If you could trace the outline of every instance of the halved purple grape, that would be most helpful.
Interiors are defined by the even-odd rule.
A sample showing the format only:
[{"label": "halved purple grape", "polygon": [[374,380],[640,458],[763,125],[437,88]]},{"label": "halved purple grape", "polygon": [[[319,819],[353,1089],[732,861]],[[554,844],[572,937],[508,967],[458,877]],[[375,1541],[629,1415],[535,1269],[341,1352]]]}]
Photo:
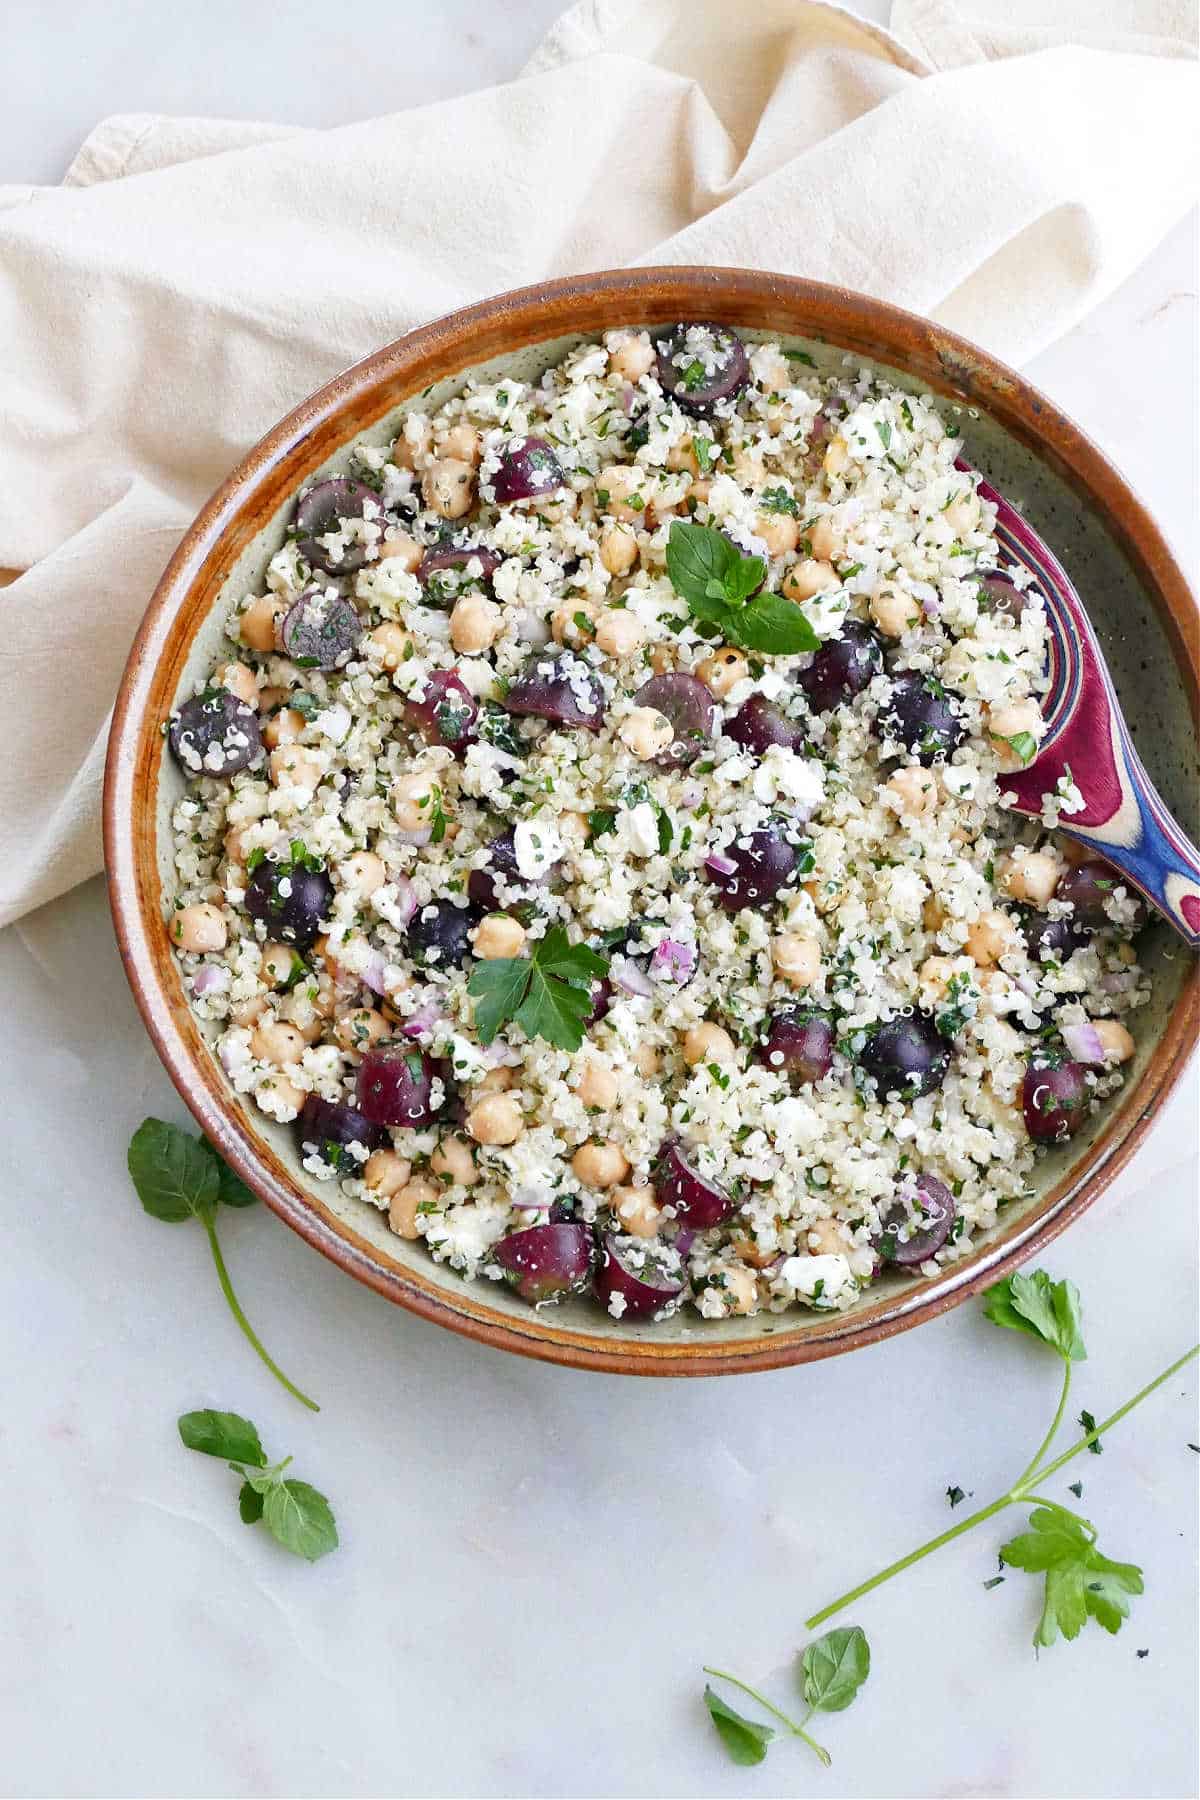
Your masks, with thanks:
[{"label": "halved purple grape", "polygon": [[1125,885],[1119,871],[1102,859],[1095,859],[1068,868],[1056,886],[1055,899],[1073,904],[1073,919],[1077,925],[1095,929],[1110,923],[1105,906],[1118,886]]},{"label": "halved purple grape", "polygon": [[477,739],[476,723],[479,711],[478,702],[454,670],[437,670],[427,676],[421,698],[409,700],[405,709],[405,719],[419,731],[426,742],[452,748],[457,755],[464,755],[468,746]]},{"label": "halved purple grape", "polygon": [[898,1018],[878,1028],[867,1040],[858,1058],[862,1071],[875,1082],[877,1095],[881,1100],[898,1095],[906,1099],[914,1099],[940,1087],[948,1070],[952,1053],[952,1044],[940,1034],[932,1020],[921,1014]]},{"label": "halved purple grape", "polygon": [[955,710],[954,701],[960,697],[952,694],[936,678],[913,671],[904,671],[893,677],[889,698],[880,709],[879,726],[882,733],[900,740],[924,767],[930,766],[940,757],[948,757],[966,735],[966,726]]},{"label": "halved purple grape", "polygon": [[669,1140],[661,1148],[654,1174],[655,1195],[659,1205],[672,1207],[676,1215],[697,1230],[705,1230],[723,1221],[733,1210],[733,1200],[718,1185],[698,1173],[688,1160],[678,1141]]},{"label": "halved purple grape", "polygon": [[315,586],[305,590],[284,616],[280,629],[280,642],[284,653],[300,666],[331,670],[347,662],[357,647],[362,634],[362,623],[354,606],[335,592]]},{"label": "halved purple grape", "polygon": [[671,724],[674,735],[671,745],[654,759],[659,767],[680,767],[691,763],[711,741],[715,727],[716,704],[708,688],[698,678],[682,673],[669,673],[653,677],[642,685],[634,697],[636,706],[650,708],[662,714]]},{"label": "halved purple grape", "polygon": [[705,876],[718,890],[718,900],[724,911],[735,912],[750,907],[762,908],[769,904],[792,876],[798,862],[798,852],[777,829],[765,825],[752,831],[705,859]]},{"label": "halved purple grape", "polygon": [[824,713],[862,692],[885,665],[880,639],[867,626],[848,620],[843,626],[840,636],[828,640],[814,654],[809,666],[797,672],[796,678],[813,712]]},{"label": "halved purple grape", "polygon": [[680,408],[695,417],[708,417],[721,402],[737,396],[749,378],[749,362],[743,343],[733,331],[714,322],[677,324],[655,343],[658,380],[665,394],[676,401]]},{"label": "halved purple grape", "polygon": [[511,829],[490,840],[487,846],[488,862],[484,868],[470,870],[467,882],[467,894],[472,903],[484,912],[503,911],[505,907],[497,888],[497,876],[503,879],[508,890],[520,886],[525,893],[531,893],[536,884],[527,882],[521,875],[517,861],[513,831]]},{"label": "halved purple grape", "polygon": [[979,575],[979,600],[980,610],[994,614],[1005,614],[1014,620],[1018,620],[1027,603],[1026,595],[1015,586],[1009,576],[999,570],[989,570]]},{"label": "halved purple grape", "polygon": [[602,727],[605,709],[605,697],[603,685],[589,663],[568,650],[558,651],[536,651],[528,658],[520,675],[511,685],[503,701],[506,710],[517,715],[541,717],[559,725],[598,730]]},{"label": "halved purple grape", "polygon": [[[685,1287],[678,1255],[665,1246],[634,1237],[607,1233],[602,1239],[600,1259],[593,1278],[595,1296],[616,1319],[643,1318],[661,1313],[680,1297]],[[614,1310],[611,1304],[614,1296],[620,1296],[621,1303]]]},{"label": "halved purple grape", "polygon": [[247,884],[245,906],[251,917],[264,923],[271,937],[300,949],[311,946],[331,908],[334,892],[332,880],[323,868],[311,868],[305,858],[296,863],[272,861],[269,857],[258,863],[251,873]]},{"label": "halved purple grape", "polygon": [[1046,961],[1065,962],[1087,939],[1088,931],[1069,917],[1051,918],[1041,913],[1032,913],[1022,921],[1021,929],[1030,959],[1038,963]]},{"label": "halved purple grape", "polygon": [[592,981],[589,991],[592,1007],[584,1021],[585,1028],[603,1020],[611,1008],[614,992],[613,983],[605,976]]},{"label": "halved purple grape", "polygon": [[778,705],[761,694],[753,694],[723,727],[724,735],[755,755],[762,755],[773,745],[797,752],[802,750],[806,741],[805,730]]},{"label": "halved purple grape", "polygon": [[479,921],[479,914],[474,908],[457,906],[449,899],[437,899],[418,909],[408,926],[406,937],[407,949],[414,960],[428,967],[443,970],[459,966],[471,952],[470,934]]},{"label": "halved purple grape", "polygon": [[564,487],[564,473],[556,453],[545,439],[537,436],[512,439],[502,451],[500,465],[492,482],[496,503],[503,505],[544,497]]},{"label": "halved purple grape", "polygon": [[262,744],[258,718],[254,710],[227,689],[210,689],[182,704],[168,726],[168,739],[173,753],[188,775],[230,776],[253,765],[262,757]]},{"label": "halved purple grape", "polygon": [[936,1177],[923,1173],[915,1178],[892,1207],[881,1217],[879,1234],[874,1238],[874,1246],[883,1261],[902,1267],[914,1267],[929,1259],[943,1246],[950,1234],[956,1215],[955,1201],[950,1189]]},{"label": "halved purple grape", "polygon": [[834,1045],[834,1030],[830,1017],[818,1009],[795,1007],[780,1010],[770,1017],[756,1052],[758,1060],[774,1070],[785,1071],[793,1081],[806,1085],[820,1081],[830,1070]]},{"label": "halved purple grape", "polygon": [[[491,580],[502,559],[495,551],[481,546],[469,544],[457,547],[449,546],[426,551],[416,571],[416,577],[424,590],[426,600],[434,604],[451,604],[462,592],[490,588]],[[468,565],[478,563],[481,572],[478,577],[467,573]]]},{"label": "halved purple grape", "polygon": [[297,1123],[298,1136],[304,1152],[318,1155],[323,1161],[346,1176],[360,1175],[366,1157],[356,1155],[350,1146],[358,1146],[367,1153],[386,1144],[387,1135],[380,1125],[371,1121],[361,1112],[346,1104],[327,1100],[315,1094],[308,1094]]},{"label": "halved purple grape", "polygon": [[582,1224],[565,1222],[539,1225],[512,1232],[494,1245],[493,1256],[510,1284],[523,1299],[534,1305],[557,1301],[569,1293],[581,1291],[586,1284],[591,1270],[593,1243],[590,1230]]},{"label": "halved purple grape", "polygon": [[293,522],[301,552],[312,565],[334,575],[353,573],[361,568],[368,559],[368,546],[357,542],[350,542],[336,559],[320,540],[336,530],[342,519],[370,517],[383,528],[385,521],[379,495],[364,484],[349,478],[335,477],[317,483],[298,502]]},{"label": "halved purple grape", "polygon": [[416,1048],[367,1050],[360,1063],[357,1080],[357,1102],[359,1111],[371,1123],[381,1126],[422,1127],[432,1122],[436,1115],[430,1103],[433,1083],[439,1072],[433,1058]]},{"label": "halved purple grape", "polygon": [[1089,1091],[1082,1065],[1053,1050],[1044,1050],[1036,1053],[1027,1066],[1022,1085],[1022,1111],[1029,1136],[1040,1141],[1065,1141],[1075,1134],[1086,1117]]}]

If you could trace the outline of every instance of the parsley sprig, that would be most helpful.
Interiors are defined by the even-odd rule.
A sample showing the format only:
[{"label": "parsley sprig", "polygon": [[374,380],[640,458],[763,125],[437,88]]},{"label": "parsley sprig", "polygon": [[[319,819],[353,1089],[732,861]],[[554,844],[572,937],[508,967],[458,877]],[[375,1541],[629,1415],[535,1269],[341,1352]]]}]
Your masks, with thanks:
[{"label": "parsley sprig", "polygon": [[172,1124],[148,1117],[134,1134],[127,1152],[128,1171],[144,1210],[152,1217],[173,1224],[195,1218],[205,1230],[222,1292],[238,1326],[267,1368],[289,1392],[312,1412],[320,1408],[289,1379],[269,1355],[245,1315],[233,1289],[218,1240],[216,1222],[218,1205],[244,1208],[255,1204],[256,1195],[225,1165],[205,1138],[196,1138]]},{"label": "parsley sprig", "polygon": [[744,556],[721,531],[694,523],[672,522],[667,547],[667,572],[675,590],[686,602],[695,621],[716,626],[725,640],[742,648],[770,655],[787,655],[816,650],[820,641],[799,605],[763,588],[768,568],[762,556]]},{"label": "parsley sprig", "polygon": [[1034,1636],[1035,1647],[1048,1647],[1061,1637],[1074,1640],[1089,1617],[1114,1634],[1129,1614],[1129,1599],[1143,1592],[1142,1571],[1134,1564],[1112,1562],[1098,1551],[1096,1526],[1039,1489],[1080,1453],[1094,1449],[1099,1439],[1200,1353],[1200,1343],[1192,1347],[1097,1426],[1093,1420],[1081,1439],[1051,1461],[1046,1461],[1066,1410],[1074,1364],[1086,1359],[1078,1290],[1069,1280],[1056,1281],[1042,1269],[1028,1275],[1015,1274],[986,1291],[984,1311],[991,1323],[1029,1335],[1053,1350],[1064,1364],[1061,1391],[1051,1424],[1030,1462],[1005,1493],[821,1609],[806,1622],[810,1630],[940,1548],[1013,1505],[1033,1504],[1028,1530],[1001,1546],[1001,1563],[1044,1576],[1043,1608]]},{"label": "parsley sprig", "polygon": [[574,1052],[582,1043],[585,1025],[593,1009],[592,986],[608,973],[608,960],[585,945],[571,945],[563,927],[554,927],[534,945],[528,957],[487,959],[476,964],[467,991],[476,1002],[475,1027],[482,1043],[490,1044],[504,1024],[513,1020],[532,1038],[538,1035],[558,1048]]},{"label": "parsley sprig", "polygon": [[248,1526],[261,1521],[284,1548],[312,1562],[339,1546],[334,1515],[325,1496],[309,1484],[284,1475],[294,1459],[290,1456],[275,1464],[269,1464],[254,1423],[239,1415],[208,1409],[183,1414],[178,1420],[179,1435],[185,1446],[194,1451],[227,1460],[229,1468],[243,1479],[238,1499],[240,1517]]},{"label": "parsley sprig", "polygon": [[[865,1634],[858,1626],[833,1629],[808,1645],[799,1659],[798,1680],[808,1710],[798,1723],[737,1675],[705,1665],[703,1672],[746,1693],[783,1725],[787,1733],[803,1740],[826,1767],[832,1762],[829,1752],[808,1734],[806,1727],[817,1712],[832,1713],[847,1709],[870,1673],[870,1650]],[[769,1745],[779,1734],[771,1726],[745,1717],[728,1705],[710,1685],[706,1685],[703,1698],[712,1722],[733,1761],[744,1767],[763,1761]]]}]

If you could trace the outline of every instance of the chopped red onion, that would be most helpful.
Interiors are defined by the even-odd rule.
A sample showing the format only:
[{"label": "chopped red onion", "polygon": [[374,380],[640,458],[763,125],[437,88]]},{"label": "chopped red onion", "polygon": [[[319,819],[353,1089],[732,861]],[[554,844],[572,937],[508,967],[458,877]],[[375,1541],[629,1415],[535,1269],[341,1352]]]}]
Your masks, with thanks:
[{"label": "chopped red onion", "polygon": [[704,798],[704,789],[696,783],[689,783],[681,791],[679,802],[680,809],[686,811],[693,811],[701,804]]},{"label": "chopped red onion", "polygon": [[417,910],[418,904],[416,892],[411,881],[406,877],[397,877],[393,884],[396,891],[396,898],[389,910],[390,916],[389,921],[401,929],[409,923]]},{"label": "chopped red onion", "polygon": [[414,831],[398,831],[395,835],[399,842],[419,848],[424,847],[430,842],[432,835],[432,826],[427,826]]},{"label": "chopped red onion", "polygon": [[1026,973],[1016,978],[1015,984],[1021,993],[1028,997],[1032,997],[1038,992],[1038,981],[1034,975]]},{"label": "chopped red onion", "polygon": [[1103,991],[1110,994],[1121,993],[1131,991],[1137,984],[1137,974],[1132,970],[1111,971],[1101,977],[1100,984]]},{"label": "chopped red onion", "polygon": [[673,1242],[673,1246],[681,1258],[686,1257],[698,1234],[695,1230],[689,1227],[683,1227],[677,1232]]},{"label": "chopped red onion", "polygon": [[432,1030],[441,1020],[443,1016],[440,1006],[436,1000],[430,1000],[422,1003],[407,1019],[401,1027],[402,1034],[411,1037],[419,1037]]},{"label": "chopped red onion", "polygon": [[197,971],[193,979],[193,991],[197,996],[225,990],[229,984],[229,971],[224,966],[205,964]]},{"label": "chopped red onion", "polygon": [[632,996],[647,997],[653,995],[653,987],[648,977],[640,966],[629,958],[615,955],[610,961],[609,974],[613,983],[625,993]]},{"label": "chopped red onion", "polygon": [[365,960],[362,968],[359,972],[362,983],[377,995],[383,995],[386,991],[385,973],[386,967],[386,959],[380,951],[372,951]]},{"label": "chopped red onion", "polygon": [[705,867],[713,874],[719,877],[725,878],[737,875],[739,864],[729,856],[714,852],[705,859]]},{"label": "chopped red onion", "polygon": [[927,618],[936,618],[940,612],[940,601],[935,595],[921,600],[922,610]]},{"label": "chopped red onion", "polygon": [[1090,1022],[1078,1025],[1067,1025],[1062,1028],[1062,1038],[1071,1056],[1075,1061],[1086,1064],[1103,1064],[1106,1060],[1103,1045],[1094,1024]]},{"label": "chopped red onion", "polygon": [[631,384],[627,383],[622,387],[621,398],[622,410],[627,417],[632,416],[635,399],[635,390]]},{"label": "chopped red onion", "polygon": [[660,979],[669,979],[681,985],[689,980],[695,972],[699,954],[694,943],[667,938],[661,941],[653,953],[651,960],[652,973]]}]

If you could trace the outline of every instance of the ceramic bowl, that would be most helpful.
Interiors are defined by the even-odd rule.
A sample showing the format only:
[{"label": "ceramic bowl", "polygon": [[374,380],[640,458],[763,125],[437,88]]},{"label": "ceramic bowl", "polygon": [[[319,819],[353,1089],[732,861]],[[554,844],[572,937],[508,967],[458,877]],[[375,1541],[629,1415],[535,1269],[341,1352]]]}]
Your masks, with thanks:
[{"label": "ceramic bowl", "polygon": [[250,452],[189,529],[158,586],[132,650],[114,713],[105,786],[106,861],[117,936],[136,1000],[166,1068],[205,1133],[276,1214],[339,1266],[413,1312],[491,1345],[583,1368],[622,1373],[689,1375],[760,1370],[843,1352],[934,1316],[1034,1254],[1083,1211],[1128,1160],[1182,1069],[1196,1033],[1197,966],[1161,923],[1147,933],[1145,955],[1154,976],[1154,1003],[1136,1016],[1137,1053],[1124,1088],[1082,1135],[1044,1158],[1035,1198],[1011,1208],[973,1254],[932,1280],[890,1274],[844,1314],[792,1313],[709,1322],[688,1314],[662,1324],[619,1325],[586,1299],[537,1312],[490,1280],[468,1283],[389,1231],[378,1212],[304,1176],[291,1136],[236,1098],[187,1004],[163,924],[172,907],[169,819],[182,779],[165,749],[160,723],[213,660],[227,603],[256,585],[284,533],[297,487],[314,476],[340,470],[353,440],[389,441],[406,406],[437,407],[472,373],[534,377],[580,340],[614,326],[715,318],[749,335],[779,337],[827,367],[849,351],[910,392],[930,391],[965,406],[964,435],[973,464],[1024,511],[1066,564],[1096,624],[1141,756],[1168,803],[1193,835],[1198,657],[1195,603],[1159,531],[1121,478],[1073,424],[1019,377],[963,340],[925,321],[854,293],[759,272],[666,267],[575,278],[501,296],[419,329],[343,374],[297,408]]}]

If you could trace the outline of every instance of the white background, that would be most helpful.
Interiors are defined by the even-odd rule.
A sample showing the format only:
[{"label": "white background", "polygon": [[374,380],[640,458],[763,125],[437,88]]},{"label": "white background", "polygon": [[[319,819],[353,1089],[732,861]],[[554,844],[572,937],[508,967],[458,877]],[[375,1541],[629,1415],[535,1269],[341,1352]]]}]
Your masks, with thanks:
[{"label": "white background", "polygon": [[[14,1796],[737,1796],[1182,1796],[1196,1791],[1195,1370],[1160,1392],[1104,1449],[1071,1465],[1108,1555],[1142,1563],[1148,1590],[1117,1639],[1092,1628],[1034,1660],[1035,1581],[1019,1574],[984,1590],[1016,1515],[952,1547],[854,1609],[874,1646],[874,1673],[852,1711],[824,1723],[832,1771],[785,1743],[753,1772],[726,1763],[700,1706],[701,1662],[716,1660],[788,1701],[804,1617],[836,1592],[949,1523],[948,1483],[987,1499],[1024,1465],[1054,1404],[1055,1366],[1032,1345],[984,1325],[974,1304],[875,1350],[794,1372],[690,1384],[620,1381],[493,1355],[405,1315],[335,1271],[260,1209],[221,1220],[234,1280],[269,1346],[324,1406],[313,1419],[269,1381],[221,1308],[201,1232],[144,1220],[123,1175],[125,1142],[145,1112],[182,1118],[126,992],[98,882],[0,937],[0,1160],[8,1226],[0,1273],[0,1788]],[[158,110],[336,125],[511,77],[558,9],[559,0],[393,0],[384,8],[210,0],[205,5],[10,1],[5,17],[0,180],[55,181],[92,123],[109,111]],[[1028,371],[1112,453],[1194,568],[1196,252],[1194,225],[1179,230],[1129,284]],[[1134,1163],[1045,1260],[1083,1288],[1092,1356],[1079,1371],[1078,1402],[1102,1417],[1195,1337],[1195,1083],[1168,1106]],[[206,1403],[241,1410],[335,1502],[343,1548],[312,1568],[237,1521],[234,1476],[177,1444],[175,1415]]]}]

